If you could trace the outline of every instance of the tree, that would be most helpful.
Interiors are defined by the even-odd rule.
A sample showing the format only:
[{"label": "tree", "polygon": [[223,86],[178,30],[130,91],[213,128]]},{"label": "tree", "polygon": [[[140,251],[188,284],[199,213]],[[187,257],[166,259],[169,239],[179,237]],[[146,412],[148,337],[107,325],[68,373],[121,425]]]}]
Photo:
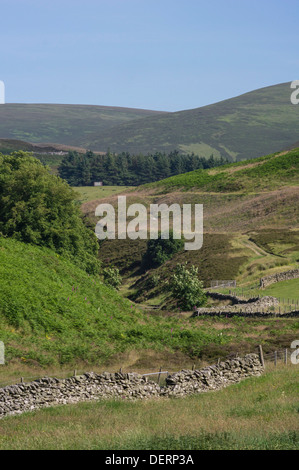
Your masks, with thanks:
[{"label": "tree", "polygon": [[163,239],[160,233],[158,239],[152,239],[148,240],[147,245],[147,249],[142,259],[142,264],[144,268],[148,269],[157,267],[161,265],[166,261],[171,258],[174,254],[182,250],[184,246],[184,241],[181,239],[175,239],[173,236],[173,232],[170,231],[168,239]]},{"label": "tree", "polygon": [[78,204],[76,204],[76,194],[65,181],[55,175],[51,175],[46,167],[38,160],[26,152],[16,152],[8,156],[0,155],[0,231],[3,235],[17,239],[26,243],[48,247],[60,254],[71,259],[82,268],[91,273],[96,273],[99,269],[99,262],[97,261],[98,243],[94,232],[84,225]]},{"label": "tree", "polygon": [[203,290],[203,286],[202,282],[198,278],[198,268],[192,265],[188,271],[186,264],[177,264],[176,269],[171,282],[171,288],[174,298],[178,300],[178,304],[182,309],[187,310],[191,310],[197,307],[204,305],[206,301],[206,297]]}]

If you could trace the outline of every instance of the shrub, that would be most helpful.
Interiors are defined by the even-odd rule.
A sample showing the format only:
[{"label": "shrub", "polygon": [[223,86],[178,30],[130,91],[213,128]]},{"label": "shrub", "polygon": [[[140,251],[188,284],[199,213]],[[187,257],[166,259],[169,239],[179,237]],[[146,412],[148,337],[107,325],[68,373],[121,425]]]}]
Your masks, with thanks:
[{"label": "shrub", "polygon": [[103,269],[103,273],[104,279],[105,284],[109,285],[117,289],[118,290],[122,282],[122,278],[120,274],[118,269],[114,267],[108,267]]},{"label": "shrub", "polygon": [[202,282],[198,278],[198,268],[192,265],[188,271],[186,264],[177,264],[176,269],[171,282],[171,288],[173,296],[178,300],[178,305],[183,309],[187,310],[191,310],[195,307],[203,306],[206,302],[206,298],[205,294],[203,290],[203,286]]},{"label": "shrub", "polygon": [[184,241],[181,239],[175,239],[173,234],[174,233],[170,231],[168,239],[164,239],[160,233],[158,239],[148,240],[147,245],[147,249],[142,259],[142,264],[145,269],[155,268],[161,266],[166,261],[171,258],[175,254],[182,250],[184,246]]}]

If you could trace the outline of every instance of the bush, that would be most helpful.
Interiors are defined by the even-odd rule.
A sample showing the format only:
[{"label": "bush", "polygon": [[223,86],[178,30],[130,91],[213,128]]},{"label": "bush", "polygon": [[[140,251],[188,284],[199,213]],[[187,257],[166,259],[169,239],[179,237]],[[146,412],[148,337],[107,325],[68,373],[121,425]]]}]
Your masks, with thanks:
[{"label": "bush", "polygon": [[197,307],[204,305],[206,302],[206,298],[205,294],[203,290],[203,286],[202,282],[198,278],[198,268],[192,265],[188,271],[186,264],[177,264],[176,269],[171,282],[171,288],[173,296],[178,300],[178,304],[182,309],[187,310],[191,310]]},{"label": "bush", "polygon": [[122,282],[122,278],[120,274],[118,269],[114,267],[108,267],[103,269],[104,283],[115,288],[118,290]]},{"label": "bush", "polygon": [[169,239],[163,239],[160,233],[158,239],[148,240],[147,245],[147,249],[142,259],[142,264],[145,269],[156,268],[162,265],[166,261],[171,258],[176,253],[183,250],[184,245],[184,241],[181,239],[174,239],[173,232],[170,231],[169,235]]}]

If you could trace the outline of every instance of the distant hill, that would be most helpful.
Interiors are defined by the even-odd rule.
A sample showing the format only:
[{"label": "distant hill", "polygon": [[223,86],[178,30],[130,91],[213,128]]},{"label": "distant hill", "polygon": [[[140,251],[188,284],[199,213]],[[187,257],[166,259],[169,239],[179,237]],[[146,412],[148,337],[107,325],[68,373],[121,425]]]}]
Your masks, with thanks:
[{"label": "distant hill", "polygon": [[40,160],[43,164],[48,165],[53,173],[58,173],[58,167],[66,154],[70,151],[77,151],[81,153],[85,153],[86,149],[79,147],[70,146],[61,144],[35,144],[20,140],[8,139],[0,139],[0,153],[5,155],[17,151],[21,151],[32,152],[34,156]]},{"label": "distant hill", "polygon": [[77,146],[86,149],[105,152],[109,148],[113,152],[145,153],[159,151],[168,152],[176,148],[184,153],[194,153],[205,157],[222,155],[236,161],[256,157],[290,148],[299,138],[299,106],[292,105],[290,99],[291,91],[289,82],[249,92],[240,96],[203,107],[178,112],[168,113],[154,111],[123,108],[97,106],[42,104],[10,104],[0,105],[0,138],[29,141],[35,143],[52,142],[58,144]]},{"label": "distant hill", "polygon": [[290,83],[285,83],[267,87],[207,106],[190,110],[153,116],[137,121],[129,122],[105,131],[94,143],[95,149],[102,145],[104,149],[109,146],[115,152],[125,149],[131,152],[142,152],[178,149],[184,152],[193,152],[204,156],[217,155],[229,156],[234,160],[254,158],[287,148],[299,139],[299,106],[292,105],[290,101]]},{"label": "distant hill", "polygon": [[[96,149],[93,144],[94,138],[100,138],[103,131],[129,121],[134,120],[161,113],[156,111],[102,106],[80,105],[46,104],[2,104],[0,107],[0,138],[27,141],[34,143],[45,143],[49,142],[57,144],[69,145],[97,150],[101,150],[103,147]],[[104,147],[104,151],[108,150]]]},{"label": "distant hill", "polygon": [[76,151],[84,153],[86,149],[79,147],[75,147],[70,145],[56,144],[50,144],[52,143],[44,144],[35,144],[20,140],[6,139],[0,139],[0,152],[4,154],[8,154],[12,152],[21,150],[31,152],[35,154],[61,154],[66,153],[70,150]]}]

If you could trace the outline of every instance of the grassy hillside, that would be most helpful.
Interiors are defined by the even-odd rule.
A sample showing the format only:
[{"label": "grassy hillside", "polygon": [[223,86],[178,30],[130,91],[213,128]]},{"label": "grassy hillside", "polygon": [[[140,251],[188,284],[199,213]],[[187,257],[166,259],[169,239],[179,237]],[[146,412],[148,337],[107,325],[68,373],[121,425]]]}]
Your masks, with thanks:
[{"label": "grassy hillside", "polygon": [[288,346],[294,338],[294,332],[298,325],[298,319],[273,319],[245,321],[238,319],[191,318],[189,314],[173,314],[143,310],[113,290],[48,249],[43,249],[0,237],[0,337],[6,348],[6,365],[0,367],[0,383],[12,383],[14,377],[42,375],[45,368],[53,375],[62,367],[68,370],[72,367],[83,370],[97,369],[101,370],[114,364],[134,370],[155,370],[162,365],[172,371],[206,359],[210,360],[237,352],[244,353],[256,351],[257,344],[263,344],[265,352]]},{"label": "grassy hillside", "polygon": [[167,192],[176,189],[184,190],[199,189],[205,192],[228,193],[241,191],[247,193],[259,191],[268,191],[287,186],[298,186],[299,182],[299,148],[290,151],[276,154],[272,154],[259,158],[206,170],[199,170],[175,176],[155,183],[151,183],[146,186],[149,188],[163,188]]},{"label": "grassy hillside", "polygon": [[8,239],[0,238],[0,336],[6,347],[6,360],[9,365],[14,359],[24,364],[46,366],[70,363],[81,361],[87,364],[103,364],[113,357],[132,350],[156,350],[190,357],[193,347],[200,351],[207,343],[221,344],[229,341],[229,337],[219,337],[218,331],[209,331],[209,328],[193,329],[192,322],[185,320],[178,322],[172,317],[149,316],[136,308],[132,303],[122,297],[115,291],[49,250],[28,245]]},{"label": "grassy hillside", "polygon": [[[137,120],[146,116],[157,114],[157,112],[147,110],[99,106],[77,105],[49,104],[2,104],[0,107],[0,138],[6,139],[23,140],[35,143],[42,143],[51,142],[57,144],[62,144],[81,147],[98,150],[93,144],[96,135],[99,137],[104,130],[132,120]],[[108,150],[105,147],[103,151]]]},{"label": "grassy hillside", "polygon": [[202,156],[219,155],[227,156],[238,160],[258,157],[273,152],[288,148],[298,139],[299,106],[292,105],[290,101],[291,90],[289,82],[278,85],[262,88],[240,96],[200,108],[154,116],[138,121],[129,122],[104,131],[98,138],[94,136],[93,143],[95,149],[110,147],[112,151],[127,150],[131,152],[143,152],[179,149],[185,152],[193,152]]}]

